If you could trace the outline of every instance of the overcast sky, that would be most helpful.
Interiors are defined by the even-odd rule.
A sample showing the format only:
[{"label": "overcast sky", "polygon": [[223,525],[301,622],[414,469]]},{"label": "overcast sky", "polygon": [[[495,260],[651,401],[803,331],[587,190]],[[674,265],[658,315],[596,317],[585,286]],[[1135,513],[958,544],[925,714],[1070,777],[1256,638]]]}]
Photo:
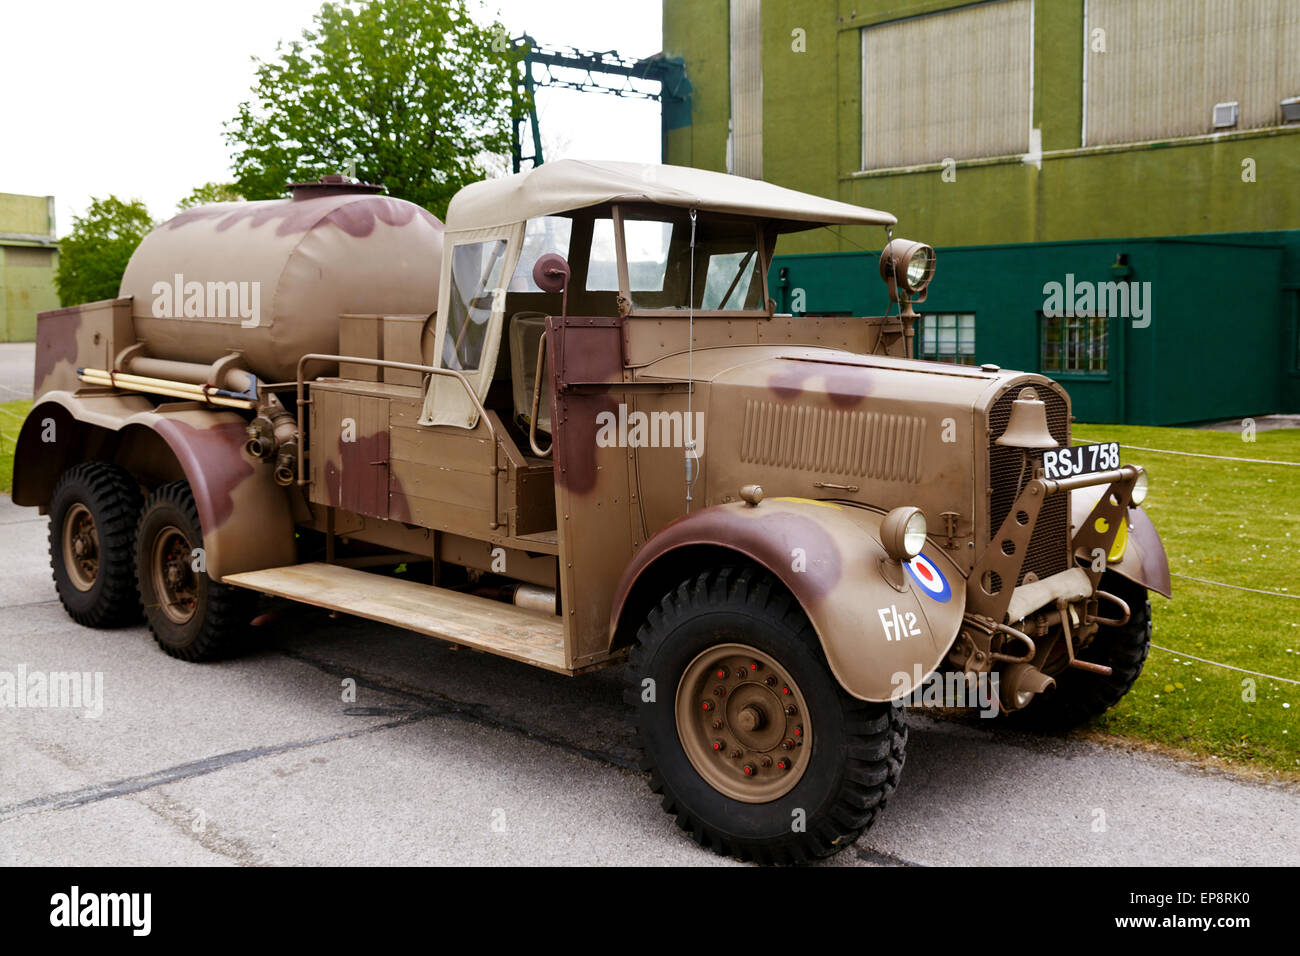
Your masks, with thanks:
[{"label": "overcast sky", "polygon": [[[91,197],[142,198],[156,219],[170,218],[178,200],[200,184],[232,178],[222,125],[249,96],[254,78],[253,56],[272,58],[277,41],[298,38],[322,0],[226,0],[220,4],[145,0],[0,0],[0,28],[6,40],[0,71],[6,93],[0,112],[0,192],[56,196],[59,236],[68,233],[72,215],[85,212]],[[497,12],[512,36],[526,31],[542,43],[644,56],[660,51],[661,5],[653,0],[486,0],[482,20]],[[543,90],[537,96],[547,159],[565,156],[657,162],[659,158],[659,104],[592,93]]]}]

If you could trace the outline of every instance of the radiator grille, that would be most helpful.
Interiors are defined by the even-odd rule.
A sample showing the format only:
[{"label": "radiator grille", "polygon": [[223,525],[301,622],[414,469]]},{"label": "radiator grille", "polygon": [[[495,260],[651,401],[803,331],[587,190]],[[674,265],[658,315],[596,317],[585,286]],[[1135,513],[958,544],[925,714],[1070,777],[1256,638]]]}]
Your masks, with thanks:
[{"label": "radiator grille", "polygon": [[741,439],[740,458],[746,463],[793,468],[832,474],[914,483],[919,481],[926,420],[922,417],[860,411],[849,411],[753,400],[747,401]]},{"label": "radiator grille", "polygon": [[[989,449],[990,475],[990,540],[994,537],[1015,500],[1021,464],[1021,450],[998,445],[993,442],[1004,432],[1009,421],[1013,401],[1024,386],[1018,384],[1002,394],[989,409],[990,444]],[[1032,571],[1041,579],[1069,568],[1069,494],[1057,494],[1047,499],[1039,515],[1022,568],[1022,574]],[[1036,387],[1036,392],[1047,408],[1048,427],[1053,438],[1061,445],[1068,445],[1070,440],[1069,414],[1066,399],[1047,387]]]}]

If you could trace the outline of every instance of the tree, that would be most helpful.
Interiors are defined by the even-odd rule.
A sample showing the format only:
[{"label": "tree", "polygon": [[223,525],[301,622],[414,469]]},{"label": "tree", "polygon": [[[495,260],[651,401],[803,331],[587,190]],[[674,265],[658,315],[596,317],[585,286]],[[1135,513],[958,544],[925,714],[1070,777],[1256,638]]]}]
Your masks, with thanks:
[{"label": "tree", "polygon": [[518,110],[513,82],[520,57],[499,22],[485,28],[471,20],[465,0],[348,0],[324,4],[301,40],[278,45],[274,61],[258,61],[252,100],[241,103],[237,116],[226,124],[226,138],[233,151],[237,190],[250,200],[284,196],[286,184],[352,170],[358,179],[386,186],[389,194],[420,204],[442,218],[451,196],[464,185],[483,178],[483,158],[509,149],[511,113]]},{"label": "tree", "polygon": [[142,200],[123,201],[112,194],[104,199],[93,199],[85,216],[74,216],[72,232],[59,242],[59,261],[55,282],[62,306],[68,306],[118,297],[121,279],[131,255],[144,237],[154,226],[146,206]]},{"label": "tree", "polygon": [[178,202],[177,207],[178,212],[200,205],[241,201],[245,198],[234,184],[208,182],[194,189],[187,196]]}]

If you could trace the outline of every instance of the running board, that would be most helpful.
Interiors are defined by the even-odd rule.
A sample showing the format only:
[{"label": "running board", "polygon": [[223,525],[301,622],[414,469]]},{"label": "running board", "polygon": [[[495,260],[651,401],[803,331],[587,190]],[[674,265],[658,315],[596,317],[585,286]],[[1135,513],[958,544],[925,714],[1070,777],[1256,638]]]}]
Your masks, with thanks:
[{"label": "running board", "polygon": [[336,565],[317,562],[225,575],[223,583],[242,587],[402,628],[568,675],[576,673],[566,662],[563,618],[485,598]]}]

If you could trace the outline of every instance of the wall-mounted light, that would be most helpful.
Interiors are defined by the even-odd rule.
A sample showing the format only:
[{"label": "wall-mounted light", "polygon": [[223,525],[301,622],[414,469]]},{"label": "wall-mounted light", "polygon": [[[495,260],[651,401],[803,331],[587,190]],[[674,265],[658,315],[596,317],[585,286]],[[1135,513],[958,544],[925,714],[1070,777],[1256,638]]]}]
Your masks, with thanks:
[{"label": "wall-mounted light", "polygon": [[1213,129],[1231,128],[1236,126],[1238,122],[1239,105],[1237,100],[1215,104],[1213,110]]}]

